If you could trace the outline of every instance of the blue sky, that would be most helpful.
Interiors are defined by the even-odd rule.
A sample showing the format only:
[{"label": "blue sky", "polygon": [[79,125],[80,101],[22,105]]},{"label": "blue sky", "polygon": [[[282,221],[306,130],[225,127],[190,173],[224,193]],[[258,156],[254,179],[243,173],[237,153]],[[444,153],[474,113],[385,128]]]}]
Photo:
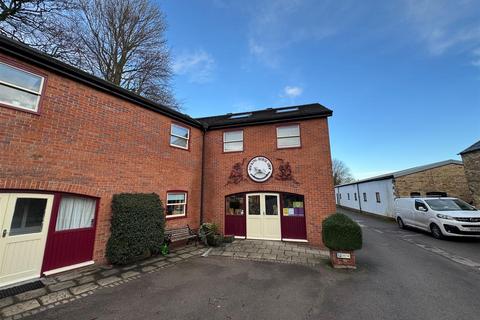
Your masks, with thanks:
[{"label": "blue sky", "polygon": [[432,162],[458,158],[457,153],[480,139],[480,0],[317,1],[313,0],[245,0],[215,0],[191,1],[163,0],[158,3],[166,15],[168,23],[167,39],[172,50],[175,92],[183,106],[183,111],[195,117],[305,103],[318,102],[332,109],[335,115],[329,120],[332,156],[343,160],[352,170],[357,179]]}]

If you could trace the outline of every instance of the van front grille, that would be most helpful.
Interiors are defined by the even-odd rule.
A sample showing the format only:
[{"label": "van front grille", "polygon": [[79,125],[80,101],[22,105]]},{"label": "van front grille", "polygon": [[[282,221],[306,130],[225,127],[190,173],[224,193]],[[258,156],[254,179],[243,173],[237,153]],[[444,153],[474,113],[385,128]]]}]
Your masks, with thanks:
[{"label": "van front grille", "polygon": [[480,222],[480,218],[476,217],[465,217],[467,218],[462,217],[459,217],[455,218],[455,220],[463,222],[474,222],[472,223]]}]

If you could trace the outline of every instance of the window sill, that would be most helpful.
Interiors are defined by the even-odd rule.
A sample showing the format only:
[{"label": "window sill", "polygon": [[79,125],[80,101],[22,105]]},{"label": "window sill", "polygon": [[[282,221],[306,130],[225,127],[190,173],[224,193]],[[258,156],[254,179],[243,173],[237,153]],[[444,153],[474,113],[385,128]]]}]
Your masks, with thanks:
[{"label": "window sill", "polygon": [[27,113],[35,115],[40,115],[39,107],[37,107],[37,110],[33,110],[16,106],[15,106],[0,102],[0,107],[4,107],[5,108],[10,109]]},{"label": "window sill", "polygon": [[298,146],[282,147],[278,147],[277,145],[277,150],[286,149],[299,149],[303,147],[300,145]]},{"label": "window sill", "polygon": [[186,213],[185,215],[176,215],[166,216],[166,220],[173,220],[178,219],[187,218],[187,217]]},{"label": "window sill", "polygon": [[187,148],[175,145],[170,144],[170,147],[183,150],[188,151],[189,151],[189,147],[187,147]]}]

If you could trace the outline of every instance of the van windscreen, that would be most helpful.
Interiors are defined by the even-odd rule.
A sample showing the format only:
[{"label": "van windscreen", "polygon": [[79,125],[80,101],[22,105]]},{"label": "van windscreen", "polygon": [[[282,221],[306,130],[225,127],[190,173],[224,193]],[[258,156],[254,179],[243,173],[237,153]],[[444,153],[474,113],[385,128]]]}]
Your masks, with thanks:
[{"label": "van windscreen", "polygon": [[459,199],[428,199],[430,200],[425,200],[425,201],[431,208],[432,209],[436,211],[472,211],[476,210],[476,209],[465,202]]}]

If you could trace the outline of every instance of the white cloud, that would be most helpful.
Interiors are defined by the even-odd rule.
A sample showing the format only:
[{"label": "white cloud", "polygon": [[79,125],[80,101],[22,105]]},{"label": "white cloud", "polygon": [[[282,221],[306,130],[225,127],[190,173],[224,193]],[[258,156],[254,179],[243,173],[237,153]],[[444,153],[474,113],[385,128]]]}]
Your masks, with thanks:
[{"label": "white cloud", "polygon": [[301,87],[295,86],[286,86],[284,89],[284,96],[290,98],[295,98],[299,96],[303,93],[303,89]]},{"label": "white cloud", "polygon": [[440,55],[449,51],[464,52],[470,52],[475,49],[480,45],[480,18],[478,12],[478,1],[472,0],[449,1],[447,0],[406,0],[406,17],[415,30],[414,36],[422,42],[431,54],[436,55]]},{"label": "white cloud", "polygon": [[215,60],[210,54],[205,51],[200,49],[193,52],[185,52],[178,55],[175,59],[172,67],[175,74],[187,76],[190,82],[197,83],[205,83],[211,81],[213,77],[213,73],[215,66]]},{"label": "white cloud", "polygon": [[301,42],[318,41],[333,35],[343,24],[348,18],[341,17],[345,7],[350,7],[350,1],[345,1],[340,4],[336,1],[326,0],[319,2],[315,0],[261,0],[250,3],[243,9],[249,20],[247,34],[249,53],[264,65],[275,68],[281,65],[283,52]]},{"label": "white cloud", "polygon": [[473,60],[471,62],[473,66],[480,68],[480,48],[476,48],[472,53],[473,57]]}]

